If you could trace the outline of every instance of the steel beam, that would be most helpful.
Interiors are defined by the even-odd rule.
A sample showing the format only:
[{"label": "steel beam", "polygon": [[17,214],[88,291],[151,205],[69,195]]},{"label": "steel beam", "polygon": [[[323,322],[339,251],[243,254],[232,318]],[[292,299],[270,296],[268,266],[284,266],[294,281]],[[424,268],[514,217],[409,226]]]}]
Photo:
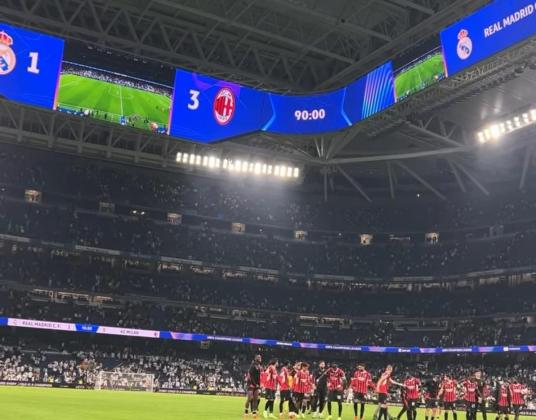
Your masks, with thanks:
[{"label": "steel beam", "polygon": [[524,190],[526,182],[527,175],[530,167],[531,166],[532,158],[534,154],[534,147],[533,145],[529,145],[526,149],[521,177],[519,185],[519,190]]},{"label": "steel beam", "polygon": [[470,181],[485,195],[489,197],[490,193],[487,188],[482,185],[482,183],[461,164],[456,162],[452,162],[461,172],[465,174]]},{"label": "steel beam", "polygon": [[348,181],[361,195],[364,199],[370,203],[372,201],[368,194],[367,194],[363,188],[358,182],[339,166],[336,166],[337,169]]},{"label": "steel beam", "polygon": [[447,199],[445,195],[444,195],[435,188],[428,182],[425,180],[414,171],[403,163],[402,162],[394,161],[393,163],[395,164],[404,170],[418,181],[424,186],[437,196],[439,198],[442,200],[446,201]]},{"label": "steel beam", "polygon": [[385,164],[387,165],[387,169],[389,182],[389,187],[391,199],[395,199],[394,177],[393,170],[393,169],[390,161]]},{"label": "steel beam", "polygon": [[451,170],[451,171],[455,177],[456,180],[458,185],[463,193],[466,193],[466,188],[460,175],[459,172],[456,167],[449,158],[447,161]]}]

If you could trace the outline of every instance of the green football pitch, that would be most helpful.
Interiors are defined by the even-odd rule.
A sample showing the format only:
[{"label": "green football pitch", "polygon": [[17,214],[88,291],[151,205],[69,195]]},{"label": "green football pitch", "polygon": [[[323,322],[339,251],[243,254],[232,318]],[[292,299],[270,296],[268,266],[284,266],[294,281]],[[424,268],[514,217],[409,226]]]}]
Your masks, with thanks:
[{"label": "green football pitch", "polygon": [[84,110],[89,110],[93,112],[93,117],[119,123],[120,116],[131,117],[129,125],[139,128],[150,129],[149,123],[156,123],[162,126],[168,124],[169,111],[171,104],[171,99],[165,95],[94,79],[72,74],[61,74],[58,95],[58,106],[64,108],[75,111]]},{"label": "green football pitch", "polygon": [[438,53],[433,55],[426,60],[398,74],[395,79],[395,86],[397,98],[405,97],[416,92],[423,89],[436,81],[436,77],[444,75],[444,67],[442,53]]},{"label": "green football pitch", "polygon": [[[139,392],[104,391],[17,387],[9,387],[1,386],[0,391],[0,419],[5,420],[170,420],[182,419],[189,420],[238,420],[243,418],[244,398],[149,393]],[[353,420],[353,411],[350,405],[344,404],[343,419]],[[372,420],[374,406],[368,405],[365,420]],[[400,407],[391,407],[390,414],[397,414]],[[418,420],[425,418],[422,409],[417,416]],[[459,411],[458,420],[465,420],[465,415]],[[487,418],[494,419],[495,415],[489,414]],[[522,420],[529,420],[529,417],[521,417]],[[264,399],[260,406],[264,407]],[[481,420],[480,414],[477,420]]]}]

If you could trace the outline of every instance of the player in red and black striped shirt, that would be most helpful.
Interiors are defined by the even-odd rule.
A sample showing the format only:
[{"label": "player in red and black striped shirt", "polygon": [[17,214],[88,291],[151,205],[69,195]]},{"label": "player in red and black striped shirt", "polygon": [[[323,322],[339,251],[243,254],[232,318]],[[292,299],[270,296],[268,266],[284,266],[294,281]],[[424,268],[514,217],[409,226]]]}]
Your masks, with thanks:
[{"label": "player in red and black striped shirt", "polygon": [[466,414],[467,420],[476,420],[476,415],[478,404],[478,384],[475,377],[473,376],[470,378],[465,380],[462,384],[464,391],[464,400],[466,404]]},{"label": "player in red and black striped shirt", "polygon": [[289,371],[291,367],[290,361],[285,361],[280,371],[278,378],[280,397],[279,409],[280,417],[282,417],[284,409],[284,403],[288,401],[290,406],[291,397],[290,384],[291,379]]},{"label": "player in red and black striped shirt", "polygon": [[372,383],[372,378],[370,373],[365,370],[365,366],[361,363],[357,365],[357,369],[354,374],[351,380],[351,387],[353,391],[354,395],[353,405],[354,411],[354,419],[357,420],[358,418],[358,403],[362,404],[361,405],[360,412],[360,420],[364,420],[363,419],[365,408],[366,395]]},{"label": "player in red and black striped shirt", "polygon": [[497,408],[497,412],[499,420],[504,420],[504,419],[508,420],[508,416],[510,408],[511,402],[511,396],[509,386],[509,384],[501,381],[497,387],[495,397]]},{"label": "player in red and black striped shirt", "polygon": [[448,420],[448,415],[449,411],[452,412],[453,418],[455,420],[457,420],[456,406],[457,396],[457,381],[453,379],[447,374],[445,374],[441,386],[439,393],[439,398],[443,401],[444,415],[444,420]]},{"label": "player in red and black striped shirt", "polygon": [[302,410],[306,393],[308,393],[310,388],[310,376],[309,367],[308,363],[302,362],[295,366],[296,371],[294,376],[293,389],[293,397],[298,415]]},{"label": "player in red and black striped shirt", "polygon": [[[408,420],[415,420],[417,415],[417,403],[421,396],[421,380],[415,376],[409,375],[403,383],[404,407],[407,412],[407,416]],[[402,415],[404,410],[403,411],[396,418],[400,419]]]},{"label": "player in red and black striped shirt", "polygon": [[332,402],[337,402],[338,406],[339,420],[342,416],[342,407],[343,393],[346,379],[344,371],[338,367],[337,363],[332,363],[330,367],[327,372],[328,398],[328,419],[331,419],[332,411]]},{"label": "player in red and black striped shirt", "polygon": [[264,384],[263,384],[265,391],[266,403],[264,413],[264,418],[270,417],[271,418],[276,418],[273,414],[274,408],[275,397],[277,389],[279,376],[277,370],[277,365],[278,363],[276,359],[272,359],[264,372]]},{"label": "player in red and black striped shirt", "polygon": [[383,416],[385,420],[389,419],[387,402],[389,391],[389,386],[392,384],[400,386],[404,385],[393,380],[391,376],[393,371],[392,365],[388,365],[385,370],[382,374],[377,382],[376,386],[376,390],[378,394],[378,401],[379,409],[378,420],[381,420]]},{"label": "player in red and black striped shirt", "polygon": [[511,383],[509,387],[511,397],[511,401],[514,414],[515,420],[519,419],[520,412],[525,404],[525,395],[527,394],[527,390],[525,386],[520,383],[517,378],[514,378]]}]

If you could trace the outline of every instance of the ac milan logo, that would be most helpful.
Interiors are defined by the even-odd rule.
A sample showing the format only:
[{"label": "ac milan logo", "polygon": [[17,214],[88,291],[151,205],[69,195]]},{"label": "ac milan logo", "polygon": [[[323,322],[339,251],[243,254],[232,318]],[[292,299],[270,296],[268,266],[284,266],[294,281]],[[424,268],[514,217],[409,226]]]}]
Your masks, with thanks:
[{"label": "ac milan logo", "polygon": [[229,123],[233,118],[236,106],[235,98],[233,92],[228,88],[222,88],[217,94],[214,101],[213,108],[214,112],[214,116],[218,124],[225,125]]}]

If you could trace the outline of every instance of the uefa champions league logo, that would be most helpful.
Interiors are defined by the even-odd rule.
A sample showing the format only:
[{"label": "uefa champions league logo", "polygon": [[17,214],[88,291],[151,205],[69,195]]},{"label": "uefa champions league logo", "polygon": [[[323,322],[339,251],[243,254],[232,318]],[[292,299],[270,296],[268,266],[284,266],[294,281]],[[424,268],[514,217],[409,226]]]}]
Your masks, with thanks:
[{"label": "uefa champions league logo", "polygon": [[467,29],[463,29],[459,32],[458,37],[457,51],[458,57],[462,60],[466,60],[471,56],[473,49],[473,44],[471,38],[469,37],[469,33]]},{"label": "uefa champions league logo", "polygon": [[13,39],[8,34],[1,30],[0,35],[0,76],[6,75],[10,73],[15,69],[16,63],[16,55],[11,47],[13,44]]}]

